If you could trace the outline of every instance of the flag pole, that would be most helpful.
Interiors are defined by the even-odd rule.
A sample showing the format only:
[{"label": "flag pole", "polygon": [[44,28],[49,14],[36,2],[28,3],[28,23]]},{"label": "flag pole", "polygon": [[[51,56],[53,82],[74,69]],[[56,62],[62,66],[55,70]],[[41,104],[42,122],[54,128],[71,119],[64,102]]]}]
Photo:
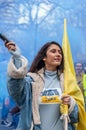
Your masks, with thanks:
[{"label": "flag pole", "polygon": [[64,124],[64,130],[68,130],[68,118],[66,117],[64,121],[65,121]]},{"label": "flag pole", "polygon": [[[66,26],[66,19],[64,19],[64,28],[63,41],[62,45],[64,56],[64,94],[67,94],[68,80],[67,81],[68,76],[67,78],[68,74],[68,68],[70,73],[70,71],[69,62],[68,64],[69,60],[68,62],[68,50],[69,52],[68,48],[69,50],[68,46],[69,48],[68,44],[68,40]],[[68,105],[63,104],[64,110],[63,116],[64,122],[64,130],[68,130]]]}]

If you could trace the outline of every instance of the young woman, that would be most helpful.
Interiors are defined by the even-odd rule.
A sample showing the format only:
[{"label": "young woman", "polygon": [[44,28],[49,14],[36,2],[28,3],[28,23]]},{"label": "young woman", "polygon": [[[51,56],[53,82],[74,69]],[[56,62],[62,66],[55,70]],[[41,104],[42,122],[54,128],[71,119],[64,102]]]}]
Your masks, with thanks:
[{"label": "young woman", "polygon": [[[78,122],[79,118],[78,114],[79,112],[78,105],[76,100],[77,99],[72,96],[68,94],[63,96],[62,97],[63,90],[64,92],[63,80],[64,62],[64,58],[62,49],[60,45],[56,42],[52,41],[45,44],[40,50],[34,60],[28,73],[28,62],[26,58],[21,55],[15,43],[11,42],[5,44],[12,56],[8,65],[8,89],[9,93],[14,99],[17,103],[20,109],[20,117],[18,126],[17,130],[31,130],[29,129],[38,130],[64,130],[64,124],[62,118],[61,120],[60,102],[57,102],[59,98],[63,103],[68,105],[70,122],[68,124],[68,130],[75,130],[74,123]],[[82,93],[78,91],[75,93],[79,93],[81,94]]]}]

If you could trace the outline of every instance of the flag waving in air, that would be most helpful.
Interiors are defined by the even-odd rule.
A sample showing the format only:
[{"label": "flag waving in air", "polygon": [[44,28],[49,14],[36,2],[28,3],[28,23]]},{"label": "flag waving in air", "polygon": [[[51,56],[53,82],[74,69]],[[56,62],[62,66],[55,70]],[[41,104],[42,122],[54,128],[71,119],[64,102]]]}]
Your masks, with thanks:
[{"label": "flag waving in air", "polygon": [[[65,61],[64,66],[64,93],[66,93],[74,98],[77,104],[78,104],[79,112],[79,120],[77,126],[77,130],[86,130],[86,115],[85,111],[84,100],[83,95],[78,85],[77,84],[75,73],[74,66],[73,62],[72,57],[70,46],[67,34],[66,19],[64,19],[64,29],[63,40],[62,45],[64,56],[64,63]],[[67,109],[66,112],[67,114]]]}]

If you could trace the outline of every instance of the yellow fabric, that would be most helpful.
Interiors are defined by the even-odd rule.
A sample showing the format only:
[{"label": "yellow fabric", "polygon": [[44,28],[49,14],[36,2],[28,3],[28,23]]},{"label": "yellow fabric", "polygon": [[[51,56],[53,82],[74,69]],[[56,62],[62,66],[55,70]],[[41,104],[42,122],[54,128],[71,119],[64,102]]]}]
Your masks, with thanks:
[{"label": "yellow fabric", "polygon": [[[66,105],[62,103],[61,103],[60,107],[60,111],[62,115],[68,115],[68,105]],[[67,93],[64,92],[62,95],[66,95]]]},{"label": "yellow fabric", "polygon": [[66,115],[68,115],[68,105],[64,105],[63,102],[60,106],[60,110],[61,114]]},{"label": "yellow fabric", "polygon": [[42,96],[41,98],[41,102],[44,103],[61,103],[61,101],[58,95],[56,96],[57,95],[53,96]]},{"label": "yellow fabric", "polygon": [[84,93],[85,98],[86,96],[86,74],[83,74],[83,83]]},{"label": "yellow fabric", "polygon": [[85,105],[85,112],[86,110],[86,74],[83,74],[83,89],[84,91],[83,92]]},{"label": "yellow fabric", "polygon": [[70,46],[67,34],[66,25],[66,19],[64,19],[64,30],[63,41],[62,46],[64,54],[65,65],[64,66],[64,92],[72,96],[76,101],[78,105],[79,111],[79,121],[77,126],[77,130],[86,130],[86,116],[84,104],[84,98],[78,85],[77,84],[75,74],[74,67],[73,63],[72,56],[70,48]]}]

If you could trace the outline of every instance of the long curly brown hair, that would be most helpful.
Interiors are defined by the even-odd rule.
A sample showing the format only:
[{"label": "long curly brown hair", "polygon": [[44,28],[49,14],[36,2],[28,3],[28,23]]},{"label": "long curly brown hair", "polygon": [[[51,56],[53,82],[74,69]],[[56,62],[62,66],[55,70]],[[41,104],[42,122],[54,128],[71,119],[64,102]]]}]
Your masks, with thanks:
[{"label": "long curly brown hair", "polygon": [[57,45],[61,50],[62,58],[61,64],[57,67],[57,75],[61,74],[62,72],[63,74],[64,66],[64,57],[62,48],[57,42],[53,41],[52,41],[50,42],[49,42],[45,44],[44,43],[44,47],[43,45],[42,47],[39,51],[32,63],[30,68],[29,71],[30,72],[35,73],[33,72],[37,73],[41,68],[45,67],[45,65],[43,59],[46,55],[46,53],[49,47],[53,44]]}]

